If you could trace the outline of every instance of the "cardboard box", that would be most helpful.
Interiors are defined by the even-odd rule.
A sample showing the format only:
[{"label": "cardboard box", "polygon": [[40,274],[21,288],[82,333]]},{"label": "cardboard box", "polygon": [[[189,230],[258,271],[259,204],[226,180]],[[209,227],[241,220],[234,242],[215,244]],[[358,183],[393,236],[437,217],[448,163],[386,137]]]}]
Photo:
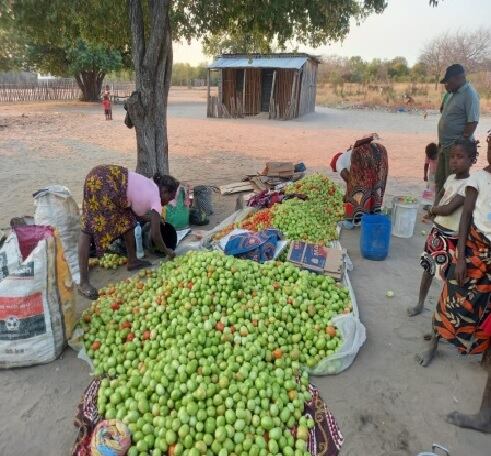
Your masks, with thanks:
[{"label": "cardboard box", "polygon": [[289,177],[293,176],[294,172],[294,164],[290,162],[266,162],[266,168],[264,174],[271,177]]},{"label": "cardboard box", "polygon": [[341,281],[343,277],[343,254],[342,250],[329,248],[316,244],[299,241],[293,241],[290,246],[288,257],[289,261],[302,268],[314,272],[331,276],[337,281]]}]

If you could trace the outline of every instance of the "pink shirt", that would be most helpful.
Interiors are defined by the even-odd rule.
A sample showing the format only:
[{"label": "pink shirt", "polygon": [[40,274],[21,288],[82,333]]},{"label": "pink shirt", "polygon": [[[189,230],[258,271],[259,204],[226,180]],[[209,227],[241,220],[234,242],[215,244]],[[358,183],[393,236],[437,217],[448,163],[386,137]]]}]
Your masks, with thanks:
[{"label": "pink shirt", "polygon": [[127,199],[132,210],[138,216],[142,216],[152,209],[161,215],[162,208],[159,189],[153,180],[132,171],[128,171]]}]

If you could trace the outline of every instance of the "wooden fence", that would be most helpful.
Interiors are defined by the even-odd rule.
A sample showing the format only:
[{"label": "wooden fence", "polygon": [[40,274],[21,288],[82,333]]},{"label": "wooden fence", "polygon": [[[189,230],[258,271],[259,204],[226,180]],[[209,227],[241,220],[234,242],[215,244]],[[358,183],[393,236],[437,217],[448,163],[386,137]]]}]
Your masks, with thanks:
[{"label": "wooden fence", "polygon": [[[0,84],[0,102],[24,102],[37,101],[60,100],[78,100],[81,96],[81,91],[74,79],[54,79],[52,80],[45,80],[32,83]],[[107,83],[110,88],[111,95],[117,98],[127,98],[135,88],[134,83],[128,82],[118,82],[104,81],[103,88]]]}]

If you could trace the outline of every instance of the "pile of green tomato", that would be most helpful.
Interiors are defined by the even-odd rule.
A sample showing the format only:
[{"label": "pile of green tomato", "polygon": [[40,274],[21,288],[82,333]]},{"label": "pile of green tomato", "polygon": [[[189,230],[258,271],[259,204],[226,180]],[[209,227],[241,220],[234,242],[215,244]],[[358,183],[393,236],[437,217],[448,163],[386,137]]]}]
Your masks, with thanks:
[{"label": "pile of green tomato", "polygon": [[344,214],[343,198],[340,188],[325,176],[318,174],[314,174],[303,178],[297,182],[289,185],[285,190],[285,194],[297,193],[307,196],[306,200],[292,198],[272,207],[272,225],[282,231],[286,238],[294,240],[303,240],[316,243],[326,243],[338,238],[337,227],[338,221],[342,219]]},{"label": "pile of green tomato", "polygon": [[[93,362],[96,374],[104,374],[97,400],[98,412],[107,419],[116,418],[128,424],[133,440],[128,456],[159,455],[271,455],[307,456],[308,431],[314,426],[313,419],[303,416],[304,402],[309,401],[307,365],[312,367],[339,348],[341,339],[331,320],[334,316],[351,310],[348,291],[328,277],[302,271],[290,263],[270,262],[261,265],[251,261],[235,259],[217,252],[191,252],[170,262],[162,263],[157,270],[144,272],[130,279],[103,289],[100,296],[82,315],[85,349]],[[290,430],[295,426],[295,438]]]}]

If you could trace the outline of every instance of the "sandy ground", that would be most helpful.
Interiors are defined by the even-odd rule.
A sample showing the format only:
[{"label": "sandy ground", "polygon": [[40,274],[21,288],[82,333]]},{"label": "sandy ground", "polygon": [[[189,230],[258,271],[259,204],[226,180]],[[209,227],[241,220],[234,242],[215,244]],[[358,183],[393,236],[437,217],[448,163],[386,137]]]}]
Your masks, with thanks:
[{"label": "sandy ground", "polygon": [[[343,233],[342,242],[349,252],[355,266],[352,278],[368,340],[352,367],[341,375],[314,379],[339,422],[346,439],[342,456],[414,455],[437,442],[448,447],[452,455],[488,456],[490,437],[446,425],[443,415],[456,409],[470,413],[478,409],[485,378],[476,358],[459,358],[450,347],[444,347],[432,366],[424,370],[414,362],[414,353],[423,347],[422,335],[429,329],[432,309],[439,291],[439,283],[433,285],[425,313],[413,319],[406,317],[405,308],[415,303],[421,271],[417,260],[424,241],[419,227],[411,240],[392,239],[390,258],[381,264],[360,259],[358,231]],[[309,169],[327,172],[330,155],[350,144],[361,134],[377,130],[390,152],[389,194],[408,193],[419,195],[423,187],[421,181],[424,145],[435,138],[437,115],[430,115],[426,120],[418,114],[321,109],[301,120],[288,122],[260,120],[209,120],[205,118],[204,92],[182,90],[172,92],[169,109],[170,170],[181,180],[191,183],[223,184],[240,180],[243,175],[261,170],[266,159],[304,161]],[[80,201],[84,175],[96,164],[112,162],[134,167],[135,134],[123,125],[123,107],[114,107],[114,122],[105,122],[100,106],[75,103],[0,106],[0,227],[5,227],[13,216],[33,213],[31,193],[52,182],[68,185]],[[72,422],[81,393],[90,380],[89,368],[68,348],[59,360],[46,365],[0,372],[0,456],[44,455],[55,456],[68,454],[75,436]],[[235,197],[215,197],[216,221],[233,211]],[[98,286],[125,277],[125,271],[97,271],[93,280]],[[483,140],[491,120],[487,118],[480,123],[478,136]],[[384,295],[389,288],[395,291],[395,298],[389,299]],[[80,299],[77,303],[79,313],[87,303]]]}]

